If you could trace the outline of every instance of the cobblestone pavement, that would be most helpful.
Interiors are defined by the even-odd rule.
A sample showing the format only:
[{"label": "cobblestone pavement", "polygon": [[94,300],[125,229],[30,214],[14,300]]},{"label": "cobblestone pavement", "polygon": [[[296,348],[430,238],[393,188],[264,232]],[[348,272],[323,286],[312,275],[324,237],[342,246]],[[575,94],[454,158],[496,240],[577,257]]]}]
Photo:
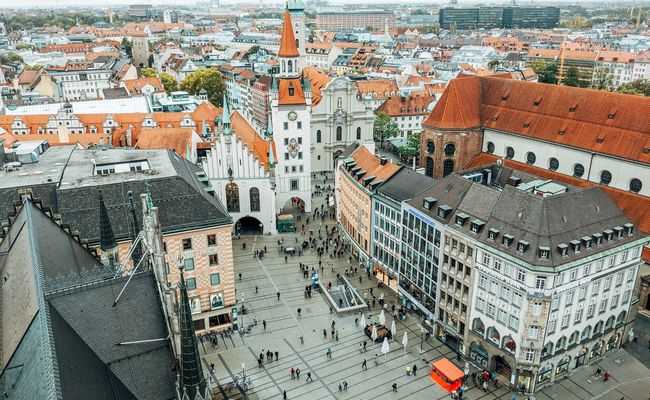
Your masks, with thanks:
[{"label": "cobblestone pavement", "polygon": [[[242,280],[236,282],[238,300],[244,302],[248,312],[239,323],[245,326],[257,321],[250,334],[243,336],[235,334],[220,340],[216,349],[206,342],[199,345],[206,368],[214,362],[215,367],[209,382],[221,398],[239,399],[244,397],[235,390],[227,391],[217,387],[228,383],[244,372],[254,385],[248,392],[248,399],[281,399],[284,390],[288,399],[414,399],[449,399],[449,395],[434,383],[428,375],[431,362],[444,356],[455,361],[455,354],[435,338],[423,344],[424,353],[420,354],[420,330],[417,318],[411,315],[406,320],[397,322],[397,341],[391,343],[391,350],[385,357],[380,353],[380,344],[373,346],[353,321],[359,314],[338,317],[330,314],[329,307],[322,296],[314,291],[311,298],[305,298],[304,289],[308,282],[299,271],[299,262],[318,268],[318,256],[308,249],[302,256],[289,256],[286,264],[276,242],[281,237],[286,245],[295,244],[295,237],[300,244],[304,238],[299,234],[281,234],[270,236],[245,236],[234,242],[235,277],[242,273]],[[588,381],[593,368],[587,367],[538,394],[537,399],[623,399],[646,400],[648,390],[648,369],[622,350],[600,363],[613,374],[608,383]],[[321,281],[325,283],[335,280],[336,273],[342,273],[349,266],[347,256],[337,260],[325,255],[322,259],[325,266]],[[507,388],[491,389],[486,393],[472,385],[466,393],[465,399],[512,399],[513,393]],[[361,292],[373,287],[377,297],[383,289],[376,288],[376,280],[370,280],[362,273],[362,283],[358,285],[358,275],[351,279]],[[269,350],[280,353],[278,361],[266,362],[260,369],[256,361],[260,353]],[[321,228],[320,221],[310,224],[315,231],[336,225],[334,220],[327,218]],[[389,307],[396,301],[395,293],[386,287],[383,291]],[[269,252],[260,260],[253,258],[251,251],[265,247]],[[330,325],[334,319],[340,336],[338,341],[330,337]],[[366,313],[366,320],[376,322],[379,305]],[[406,376],[405,368],[417,364],[418,376]],[[292,379],[289,372],[292,367],[301,369],[300,379]],[[400,343],[405,331],[409,339],[406,353]],[[359,343],[368,340],[368,351],[360,354]],[[348,381],[348,391],[339,392],[338,383]],[[313,208],[319,207],[325,197],[315,197]],[[360,365],[367,359],[368,370],[364,371]],[[390,386],[397,382],[398,392],[394,393]],[[374,354],[379,354],[379,366],[374,363]],[[325,357],[328,347],[332,352],[332,359]],[[305,382],[309,371],[314,382]],[[622,364],[615,363],[614,358],[623,358]],[[387,326],[393,318],[387,314]],[[323,338],[323,329],[327,330],[327,337]],[[263,319],[267,324],[266,331],[262,325]],[[247,250],[241,249],[245,241]],[[296,311],[301,307],[301,317]],[[515,395],[518,400],[526,397]]]}]

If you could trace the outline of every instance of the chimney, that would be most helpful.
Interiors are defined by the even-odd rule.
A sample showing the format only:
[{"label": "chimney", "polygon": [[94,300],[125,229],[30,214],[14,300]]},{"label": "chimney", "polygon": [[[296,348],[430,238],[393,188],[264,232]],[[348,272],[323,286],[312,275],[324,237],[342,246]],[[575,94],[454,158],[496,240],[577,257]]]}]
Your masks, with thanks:
[{"label": "chimney", "polygon": [[387,162],[387,158],[385,157],[381,157],[380,160],[380,165],[382,165],[382,166],[386,164]]}]

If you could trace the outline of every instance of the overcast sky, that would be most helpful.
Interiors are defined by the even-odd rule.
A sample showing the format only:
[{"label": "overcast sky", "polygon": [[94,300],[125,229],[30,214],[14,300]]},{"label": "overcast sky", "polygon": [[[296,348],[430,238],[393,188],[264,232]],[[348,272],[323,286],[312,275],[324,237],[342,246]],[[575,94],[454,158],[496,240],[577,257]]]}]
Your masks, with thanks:
[{"label": "overcast sky", "polygon": [[[7,7],[11,8],[22,7],[35,7],[44,8],[74,6],[92,6],[105,7],[109,4],[113,5],[120,4],[126,5],[131,4],[148,4],[173,6],[174,4],[183,5],[190,5],[198,2],[195,0],[153,0],[147,1],[109,0],[26,0],[22,1],[10,0],[0,0],[0,7]],[[384,3],[395,4],[395,0],[354,0],[353,4],[358,4],[362,3],[369,4],[377,4]],[[437,0],[408,0],[408,3],[431,4],[440,4],[449,3],[449,1]],[[251,0],[221,0],[222,4],[252,4]],[[476,3],[480,2],[484,4],[489,1],[471,0],[458,0],[462,4]],[[283,4],[285,1],[261,0],[262,4]],[[336,4],[350,4],[350,2],[345,0],[333,0],[329,3]],[[498,1],[494,0],[488,3],[497,4],[510,3],[509,0]],[[540,3],[542,2],[529,0],[525,3]],[[519,2],[524,4],[524,1]]]}]

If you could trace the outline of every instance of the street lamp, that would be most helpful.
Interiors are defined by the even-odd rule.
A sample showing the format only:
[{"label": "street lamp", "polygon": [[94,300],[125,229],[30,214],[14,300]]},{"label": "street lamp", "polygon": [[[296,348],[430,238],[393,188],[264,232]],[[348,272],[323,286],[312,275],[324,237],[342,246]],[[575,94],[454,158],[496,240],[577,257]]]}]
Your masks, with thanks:
[{"label": "street lamp", "polygon": [[420,349],[419,350],[420,354],[422,354],[424,352],[423,347],[424,336],[425,330],[423,325],[420,325],[421,333]]}]

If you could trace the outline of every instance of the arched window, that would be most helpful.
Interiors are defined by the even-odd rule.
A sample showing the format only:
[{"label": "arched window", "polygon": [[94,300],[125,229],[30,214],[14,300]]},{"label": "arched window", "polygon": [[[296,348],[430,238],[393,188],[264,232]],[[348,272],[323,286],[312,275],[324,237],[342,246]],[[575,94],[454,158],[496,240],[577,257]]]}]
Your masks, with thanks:
[{"label": "arched window", "polygon": [[553,343],[551,342],[549,342],[542,348],[541,357],[544,358],[551,356],[553,353]]},{"label": "arched window", "polygon": [[359,127],[357,127],[356,134],[356,138],[357,140],[361,140],[361,128]]},{"label": "arched window", "polygon": [[258,188],[254,187],[252,188],[251,188],[249,192],[250,198],[250,211],[252,212],[256,212],[260,211],[260,193]]},{"label": "arched window", "polygon": [[426,176],[433,177],[434,167],[434,162],[432,157],[427,157],[426,162],[426,167],[425,172]]},{"label": "arched window", "polygon": [[433,141],[431,140],[427,140],[427,152],[430,154],[434,153],[435,149],[435,145]]},{"label": "arched window", "polygon": [[342,127],[340,126],[339,125],[336,129],[336,139],[337,141],[341,141],[342,139]]},{"label": "arched window", "polygon": [[605,170],[601,172],[600,177],[600,183],[604,185],[608,185],[610,184],[612,179],[612,175],[610,171]]},{"label": "arched window", "polygon": [[450,174],[454,171],[454,161],[452,160],[445,160],[443,164],[443,177],[444,177]]},{"label": "arched window", "polygon": [[581,334],[581,341],[587,340],[589,337],[591,333],[591,328],[590,326],[586,326],[583,330]]},{"label": "arched window", "polygon": [[293,65],[292,60],[289,60],[288,63],[288,72],[291,73],[293,72]]},{"label": "arched window", "polygon": [[562,336],[556,343],[556,351],[561,351],[565,349],[566,345],[566,337]]},{"label": "arched window", "polygon": [[480,318],[476,318],[473,322],[472,327],[473,330],[478,333],[482,336],[485,334],[485,327],[483,323]]},{"label": "arched window", "polygon": [[282,70],[283,72],[286,71],[286,62],[284,59],[282,62]]},{"label": "arched window", "polygon": [[495,150],[495,146],[493,142],[488,142],[487,145],[487,151],[489,154],[493,154]]},{"label": "arched window", "polygon": [[230,212],[239,212],[240,210],[239,195],[239,191],[238,186],[233,182],[231,182],[226,185],[226,196],[227,210]]},{"label": "arched window", "polygon": [[337,100],[337,109],[341,109],[343,106],[343,101],[341,97],[338,97]]},{"label": "arched window", "polygon": [[599,321],[594,327],[593,331],[593,335],[600,334],[602,330],[603,326],[603,322],[601,321]]},{"label": "arched window", "polygon": [[298,48],[300,47],[299,44],[299,39],[295,39],[297,49]]},{"label": "arched window", "polygon": [[498,345],[500,345],[501,341],[501,337],[499,332],[493,327],[488,328],[488,333],[487,338]]},{"label": "arched window", "polygon": [[445,156],[454,156],[455,154],[455,145],[452,143],[450,143],[445,146],[445,152],[444,150]]},{"label": "arched window", "polygon": [[618,316],[616,322],[616,326],[618,327],[625,323],[626,315],[626,311],[622,311]]},{"label": "arched window", "polygon": [[513,340],[511,336],[506,336],[503,341],[503,347],[508,351],[514,354],[516,351],[516,344],[514,340]]},{"label": "arched window", "polygon": [[316,135],[316,141],[317,143],[321,143],[321,130],[317,130]]},{"label": "arched window", "polygon": [[612,316],[606,321],[605,326],[605,330],[607,331],[613,328],[614,322],[615,320],[613,316]]},{"label": "arched window", "polygon": [[528,152],[526,156],[526,160],[527,164],[532,165],[534,165],[536,161],[536,155],[532,152]]},{"label": "arched window", "polygon": [[508,146],[507,148],[506,146],[506,158],[509,159],[513,159],[515,154],[514,150],[513,148]]},{"label": "arched window", "polygon": [[630,181],[629,186],[629,190],[635,193],[641,192],[640,191],[642,187],[642,183],[639,179],[635,178],[634,178]]},{"label": "arched window", "polygon": [[549,169],[553,171],[556,171],[559,167],[559,161],[555,158],[553,157],[549,159]]},{"label": "arched window", "polygon": [[585,167],[581,164],[578,163],[574,165],[573,170],[573,174],[574,176],[579,178],[583,176],[584,172],[585,172],[584,168]]}]

